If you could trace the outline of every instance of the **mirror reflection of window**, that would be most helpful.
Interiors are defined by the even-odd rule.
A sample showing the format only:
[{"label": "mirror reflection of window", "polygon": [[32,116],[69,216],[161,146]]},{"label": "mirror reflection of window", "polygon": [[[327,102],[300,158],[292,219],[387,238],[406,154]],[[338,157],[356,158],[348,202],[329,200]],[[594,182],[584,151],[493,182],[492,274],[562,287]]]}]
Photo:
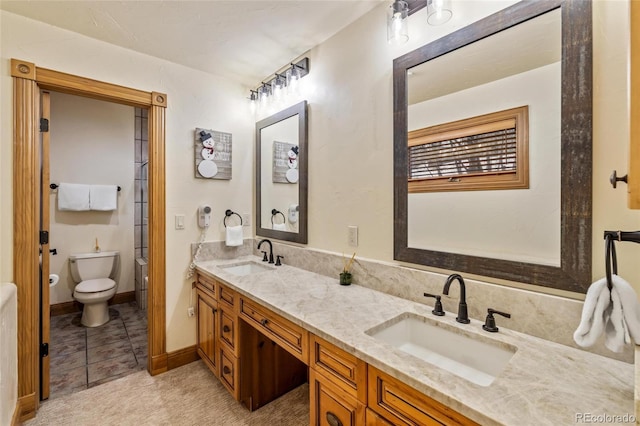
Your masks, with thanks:
[{"label": "mirror reflection of window", "polygon": [[561,125],[561,10],[555,10],[412,68],[408,76],[408,132],[431,127],[527,105],[529,110],[529,188],[523,189],[448,191],[440,192],[408,191],[408,247],[560,266],[560,177]]}]

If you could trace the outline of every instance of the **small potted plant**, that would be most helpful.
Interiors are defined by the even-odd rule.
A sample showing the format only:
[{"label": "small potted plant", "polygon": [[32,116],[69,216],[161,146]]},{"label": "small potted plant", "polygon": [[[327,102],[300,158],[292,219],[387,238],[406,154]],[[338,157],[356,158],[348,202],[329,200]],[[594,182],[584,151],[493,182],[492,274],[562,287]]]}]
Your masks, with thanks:
[{"label": "small potted plant", "polygon": [[[352,275],[350,271],[350,269],[353,263],[356,253],[354,252],[348,264],[345,260],[343,270],[339,275],[340,277],[340,284],[343,285],[350,285],[352,282]],[[343,255],[343,259],[344,261],[344,257]]]}]

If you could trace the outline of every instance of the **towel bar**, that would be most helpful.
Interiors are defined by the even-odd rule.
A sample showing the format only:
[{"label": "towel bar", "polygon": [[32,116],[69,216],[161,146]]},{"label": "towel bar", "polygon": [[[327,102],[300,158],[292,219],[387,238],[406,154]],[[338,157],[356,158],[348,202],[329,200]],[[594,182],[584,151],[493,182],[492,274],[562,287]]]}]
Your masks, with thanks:
[{"label": "towel bar", "polygon": [[[54,190],[58,188],[59,186],[58,184],[52,183],[49,185],[50,189]],[[119,186],[117,186],[117,191],[121,191],[121,187]]]}]

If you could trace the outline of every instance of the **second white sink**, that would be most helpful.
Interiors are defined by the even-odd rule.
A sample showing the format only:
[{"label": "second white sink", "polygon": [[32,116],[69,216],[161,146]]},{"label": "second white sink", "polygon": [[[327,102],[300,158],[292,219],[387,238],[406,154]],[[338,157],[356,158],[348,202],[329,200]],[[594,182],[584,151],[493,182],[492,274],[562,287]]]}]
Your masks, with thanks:
[{"label": "second white sink", "polygon": [[244,262],[231,264],[229,265],[223,265],[219,266],[226,271],[238,276],[243,276],[261,272],[271,271],[275,268],[268,266],[252,261],[246,261]]},{"label": "second white sink", "polygon": [[510,345],[471,334],[463,334],[454,328],[449,326],[412,313],[404,313],[365,332],[367,334],[388,344],[425,361],[481,386],[489,386],[504,369],[517,349]]}]

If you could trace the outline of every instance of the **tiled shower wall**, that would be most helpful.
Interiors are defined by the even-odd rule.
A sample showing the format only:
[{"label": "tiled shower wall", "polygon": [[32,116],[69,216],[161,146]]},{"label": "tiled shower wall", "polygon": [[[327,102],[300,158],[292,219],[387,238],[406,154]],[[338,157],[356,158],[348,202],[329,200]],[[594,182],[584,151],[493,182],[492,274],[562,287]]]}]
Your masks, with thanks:
[{"label": "tiled shower wall", "polygon": [[135,108],[135,168],[136,172],[135,179],[135,255],[136,259],[135,266],[136,270],[135,277],[135,288],[136,300],[140,309],[146,309],[147,289],[145,278],[147,274],[148,236],[148,199],[147,195],[148,183],[148,109]]}]

